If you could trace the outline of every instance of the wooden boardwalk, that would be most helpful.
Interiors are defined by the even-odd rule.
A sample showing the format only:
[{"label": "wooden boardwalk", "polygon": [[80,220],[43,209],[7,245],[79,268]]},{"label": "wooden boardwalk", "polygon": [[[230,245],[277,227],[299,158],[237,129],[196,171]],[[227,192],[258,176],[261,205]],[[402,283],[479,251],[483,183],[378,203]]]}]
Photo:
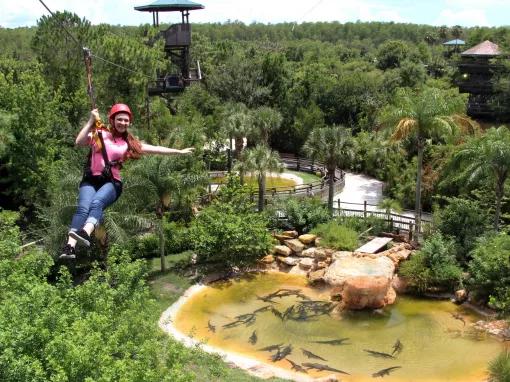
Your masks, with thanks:
[{"label": "wooden boardwalk", "polygon": [[355,250],[355,252],[358,252],[374,254],[393,240],[392,238],[384,237],[376,237],[362,246]]}]

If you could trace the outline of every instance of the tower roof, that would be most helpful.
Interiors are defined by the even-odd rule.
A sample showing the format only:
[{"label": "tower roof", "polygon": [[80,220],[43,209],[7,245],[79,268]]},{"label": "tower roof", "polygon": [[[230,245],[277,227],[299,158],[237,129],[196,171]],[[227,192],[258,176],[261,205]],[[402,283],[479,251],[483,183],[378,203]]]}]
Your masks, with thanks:
[{"label": "tower roof", "polygon": [[203,9],[205,7],[201,4],[197,3],[187,0],[157,0],[151,4],[139,6],[133,8],[138,11],[157,12],[184,11],[189,10]]},{"label": "tower roof", "polygon": [[442,44],[445,45],[449,46],[452,45],[465,45],[465,41],[460,39],[453,39],[455,40],[451,40],[444,43]]},{"label": "tower roof", "polygon": [[488,40],[487,40],[461,53],[461,56],[495,56],[503,54],[500,50],[498,45]]}]

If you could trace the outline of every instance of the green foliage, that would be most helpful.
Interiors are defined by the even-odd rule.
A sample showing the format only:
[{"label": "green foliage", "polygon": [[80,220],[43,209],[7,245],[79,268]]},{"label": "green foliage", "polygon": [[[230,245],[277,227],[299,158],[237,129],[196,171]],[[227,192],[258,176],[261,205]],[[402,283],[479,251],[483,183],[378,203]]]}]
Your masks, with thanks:
[{"label": "green foliage", "polygon": [[[319,224],[324,223],[331,219],[329,211],[320,198],[315,197],[307,198],[291,198],[285,199],[274,207],[273,215],[271,218],[273,228],[280,229],[296,229],[300,234],[307,233]],[[281,220],[277,217],[282,213],[286,218],[285,220]]]},{"label": "green foliage", "polygon": [[1,212],[2,235],[0,239],[0,248],[2,252],[0,259],[0,324],[2,331],[0,338],[0,379],[7,382],[16,381],[71,381],[94,380],[153,381],[192,381],[190,373],[184,370],[183,360],[188,353],[182,346],[172,341],[162,342],[157,328],[149,317],[154,317],[156,306],[150,296],[145,280],[146,275],[145,262],[137,261],[131,262],[123,251],[115,247],[110,253],[106,271],[95,268],[91,271],[89,279],[80,285],[73,287],[67,268],[62,268],[56,284],[48,284],[47,279],[53,262],[47,254],[36,251],[25,252],[21,258],[15,259],[7,255],[11,248],[19,242],[19,235],[12,223],[16,215]]},{"label": "green foliage", "polygon": [[510,382],[510,352],[507,350],[502,351],[497,357],[490,362],[488,367],[490,376],[489,379],[490,382]]},{"label": "green foliage", "polygon": [[488,212],[480,206],[478,202],[470,200],[458,198],[448,198],[448,205],[437,210],[434,216],[435,220],[435,228],[445,236],[449,236],[455,241],[456,247],[456,258],[460,263],[465,264],[469,258],[469,253],[474,247],[478,238],[488,231],[489,227],[489,219]]},{"label": "green foliage", "polygon": [[340,225],[337,221],[333,220],[328,222],[320,224],[318,226],[311,230],[311,233],[318,235],[321,239],[321,246],[329,247],[342,250],[352,251],[358,247],[358,232],[346,226]]},{"label": "green foliage", "polygon": [[499,235],[481,239],[475,248],[472,253],[472,259],[469,264],[469,271],[470,275],[469,284],[479,298],[489,302],[492,307],[506,312],[510,311],[510,255],[510,236],[504,233],[500,233]]},{"label": "green foliage", "polygon": [[184,223],[180,222],[175,222],[165,222],[163,226],[165,234],[165,240],[167,251],[171,254],[175,254],[183,252],[191,249],[191,244],[188,237],[189,233],[188,227]]},{"label": "green foliage", "polygon": [[456,286],[461,280],[462,271],[455,257],[455,249],[453,240],[443,237],[440,233],[435,233],[427,238],[424,242],[421,249],[400,266],[399,274],[409,280],[409,285],[414,288],[419,292],[424,292],[430,287],[441,287],[450,289]]},{"label": "green foliage", "polygon": [[377,236],[382,232],[388,232],[390,229],[389,223],[380,218],[373,216],[368,216],[365,218],[354,216],[343,216],[335,218],[338,224],[349,228],[361,234],[362,233],[368,231],[367,235],[373,236]]},{"label": "green foliage", "polygon": [[400,67],[401,63],[408,57],[409,53],[409,48],[405,42],[396,40],[390,40],[380,45],[377,52],[377,67],[383,70],[389,69],[396,68]]},{"label": "green foliage", "polygon": [[217,202],[210,206],[204,209],[192,223],[189,230],[189,238],[197,255],[197,262],[206,266],[210,266],[227,270],[234,266],[245,267],[253,264],[270,249],[271,237],[267,230],[267,222],[263,214],[247,211],[241,212],[233,205]]}]

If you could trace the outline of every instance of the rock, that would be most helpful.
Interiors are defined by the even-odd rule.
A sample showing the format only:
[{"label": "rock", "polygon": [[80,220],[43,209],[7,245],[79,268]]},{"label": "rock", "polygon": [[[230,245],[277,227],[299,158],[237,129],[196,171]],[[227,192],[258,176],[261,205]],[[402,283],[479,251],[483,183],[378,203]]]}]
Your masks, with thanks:
[{"label": "rock", "polygon": [[319,237],[318,236],[315,240],[315,244],[318,248],[321,244],[321,238]]},{"label": "rock", "polygon": [[332,259],[334,260],[346,257],[351,257],[353,256],[353,252],[347,251],[337,251],[332,254]]},{"label": "rock", "polygon": [[325,269],[321,269],[317,270],[311,271],[308,273],[308,279],[311,284],[321,282],[323,281],[323,277],[325,273]]},{"label": "rock", "polygon": [[278,260],[283,263],[292,266],[297,266],[300,260],[298,258],[290,256],[286,256],[288,257],[279,257]]},{"label": "rock", "polygon": [[315,252],[314,253],[314,258],[318,261],[323,261],[327,259],[328,257],[328,253],[326,249],[322,248],[316,248]]},{"label": "rock", "polygon": [[391,284],[396,293],[404,293],[407,291],[408,285],[408,281],[398,275],[394,275],[393,279]]},{"label": "rock", "polygon": [[302,252],[304,250],[305,246],[302,242],[297,239],[293,239],[289,240],[286,240],[284,243],[286,246],[290,248],[293,252],[297,254]]},{"label": "rock", "polygon": [[342,292],[343,288],[341,287],[335,287],[331,289],[330,294],[330,299],[333,301],[341,301],[342,299]]},{"label": "rock", "polygon": [[316,247],[312,247],[310,248],[304,249],[299,255],[299,256],[306,257],[315,258],[315,252],[317,249]]},{"label": "rock", "polygon": [[290,274],[301,275],[306,276],[308,272],[300,266],[300,264],[293,266],[288,273]]},{"label": "rock", "polygon": [[267,255],[260,260],[260,261],[265,264],[269,264],[275,261],[275,257],[272,255]]},{"label": "rock", "polygon": [[464,302],[467,301],[468,297],[468,292],[464,289],[459,289],[454,292],[454,302],[459,304]]},{"label": "rock", "polygon": [[395,269],[395,266],[391,260],[385,256],[373,259],[366,257],[362,257],[345,256],[336,259],[328,268],[324,276],[324,280],[331,286],[342,286],[346,280],[352,277],[365,276],[375,277],[380,276],[388,280],[392,280]]},{"label": "rock", "polygon": [[298,232],[294,230],[290,231],[286,231],[282,232],[282,235],[288,236],[292,238],[297,238],[298,236]]},{"label": "rock", "polygon": [[292,250],[287,246],[283,245],[276,245],[278,246],[274,246],[275,253],[281,255],[285,256],[289,256],[292,254]]},{"label": "rock", "polygon": [[313,265],[314,264],[314,260],[310,258],[306,257],[307,258],[303,258],[299,261],[299,265],[302,269],[306,270],[309,270]]},{"label": "rock", "polygon": [[300,235],[298,238],[302,243],[307,245],[312,244],[313,244],[317,236],[313,234],[302,234],[304,235]]},{"label": "rock", "polygon": [[324,261],[318,261],[316,265],[316,269],[323,269],[327,267],[329,265]]},{"label": "rock", "polygon": [[274,237],[280,241],[280,243],[282,243],[286,240],[293,239],[293,237],[291,236],[279,234],[274,234],[273,237]]},{"label": "rock", "polygon": [[375,309],[382,308],[389,302],[394,302],[396,296],[395,292],[391,286],[391,280],[383,276],[358,276],[356,277],[352,277],[345,281],[341,295],[344,308],[357,310],[366,308]]},{"label": "rock", "polygon": [[473,326],[475,329],[483,331],[503,339],[510,339],[510,330],[508,322],[505,320],[501,320],[485,321],[481,320],[476,322]]}]

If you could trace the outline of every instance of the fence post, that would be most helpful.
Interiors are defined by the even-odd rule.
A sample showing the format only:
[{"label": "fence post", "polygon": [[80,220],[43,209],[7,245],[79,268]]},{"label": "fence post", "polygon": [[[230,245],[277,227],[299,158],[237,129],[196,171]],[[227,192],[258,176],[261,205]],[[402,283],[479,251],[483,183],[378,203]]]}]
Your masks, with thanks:
[{"label": "fence post", "polygon": [[390,231],[392,232],[394,228],[394,224],[393,217],[391,217],[390,220]]},{"label": "fence post", "polygon": [[340,199],[337,200],[338,206],[338,210],[342,209],[341,208],[341,203]]},{"label": "fence post", "polygon": [[297,156],[297,171],[300,171],[300,158],[301,157]]},{"label": "fence post", "polygon": [[314,168],[314,159],[312,159],[311,165],[311,169],[312,173],[315,173]]},{"label": "fence post", "polygon": [[364,215],[364,219],[368,218],[367,217],[367,202],[365,199],[364,204],[364,209],[363,213]]},{"label": "fence post", "polygon": [[409,224],[409,234],[408,236],[409,242],[412,242],[413,236],[413,224],[411,221]]}]

